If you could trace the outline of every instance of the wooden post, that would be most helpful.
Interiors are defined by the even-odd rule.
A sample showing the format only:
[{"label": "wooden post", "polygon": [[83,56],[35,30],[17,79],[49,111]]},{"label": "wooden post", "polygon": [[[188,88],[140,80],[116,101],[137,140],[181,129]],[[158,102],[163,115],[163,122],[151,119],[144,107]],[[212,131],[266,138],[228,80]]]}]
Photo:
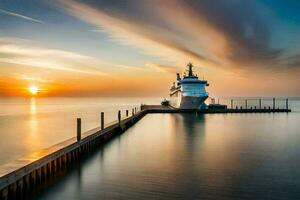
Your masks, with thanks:
[{"label": "wooden post", "polygon": [[288,97],[286,100],[286,110],[290,109],[289,108],[289,104],[288,106],[289,101],[288,103]]},{"label": "wooden post", "polygon": [[101,130],[105,129],[104,128],[104,112],[101,112]]},{"label": "wooden post", "polygon": [[81,139],[81,118],[77,118],[77,141],[80,141]]},{"label": "wooden post", "polygon": [[247,98],[245,101],[245,107],[247,110],[248,105],[247,102]]},{"label": "wooden post", "polygon": [[118,122],[120,125],[121,119],[121,111],[119,109],[118,114]]},{"label": "wooden post", "polygon": [[233,109],[233,99],[231,99],[231,109]]},{"label": "wooden post", "polygon": [[273,98],[273,109],[275,109],[275,98]]},{"label": "wooden post", "polygon": [[132,109],[132,116],[134,116],[134,109]]},{"label": "wooden post", "polygon": [[261,99],[259,99],[259,109],[263,108],[261,107],[262,105]]},{"label": "wooden post", "polygon": [[126,110],[126,117],[128,117],[128,110]]},{"label": "wooden post", "polygon": [[137,111],[136,107],[135,106],[134,110],[135,108],[135,115]]}]

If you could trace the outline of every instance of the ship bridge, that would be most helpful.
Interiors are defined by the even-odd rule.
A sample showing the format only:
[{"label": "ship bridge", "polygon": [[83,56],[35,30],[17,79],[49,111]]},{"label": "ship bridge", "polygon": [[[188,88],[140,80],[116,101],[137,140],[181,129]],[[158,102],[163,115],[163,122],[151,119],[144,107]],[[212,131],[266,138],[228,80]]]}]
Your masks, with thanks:
[{"label": "ship bridge", "polygon": [[208,82],[205,80],[199,80],[197,74],[194,74],[193,70],[193,66],[194,67],[192,63],[188,63],[188,67],[187,74],[189,75],[184,75],[182,80],[180,81],[182,85],[183,83],[186,84],[206,84],[204,85],[209,86]]}]

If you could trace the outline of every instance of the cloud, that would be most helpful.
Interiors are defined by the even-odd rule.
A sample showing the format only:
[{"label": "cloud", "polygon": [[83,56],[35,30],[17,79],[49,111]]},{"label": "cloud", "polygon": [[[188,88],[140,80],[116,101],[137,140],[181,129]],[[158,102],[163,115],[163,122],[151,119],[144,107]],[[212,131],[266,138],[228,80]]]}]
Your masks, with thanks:
[{"label": "cloud", "polygon": [[145,65],[145,66],[150,68],[156,70],[163,72],[171,73],[173,75],[176,73],[178,73],[182,70],[177,67],[165,65],[158,64],[148,63],[146,64]]},{"label": "cloud", "polygon": [[133,45],[146,50],[146,53],[167,59],[171,57],[177,60],[181,60],[187,57],[196,60],[200,60],[206,62],[213,63],[214,61],[198,52],[194,51],[190,49],[183,43],[172,39],[171,34],[167,37],[161,37],[162,32],[167,35],[166,30],[162,30],[159,26],[146,28],[143,24],[139,23],[139,21],[131,21],[127,20],[126,16],[122,17],[116,17],[99,9],[97,9],[90,5],[71,0],[60,0],[61,5],[71,14],[85,21],[94,25],[101,30],[108,32],[113,40],[125,45]]},{"label": "cloud", "polygon": [[55,83],[55,81],[50,79],[47,79],[39,77],[33,76],[29,76],[25,74],[14,74],[14,78],[16,78],[20,80],[23,80],[31,82],[46,83]]},{"label": "cloud", "polygon": [[287,66],[293,69],[298,68],[300,68],[300,54],[296,55],[292,55],[288,57],[284,60],[282,61],[285,62],[285,66]]},{"label": "cloud", "polygon": [[183,1],[179,0],[166,1],[156,0],[125,0],[121,2],[115,0],[93,1],[88,2],[77,0],[58,0],[61,6],[72,15],[82,20],[95,26],[96,30],[104,31],[108,33],[113,41],[126,45],[133,45],[152,55],[160,57],[170,61],[176,61],[181,64],[192,61],[199,65],[207,67],[214,67],[226,69],[243,69],[248,70],[254,68],[258,70],[269,69],[281,70],[285,69],[282,65],[282,60],[286,60],[284,50],[272,47],[271,43],[272,31],[269,24],[270,17],[264,8],[256,1],[252,1],[196,0],[187,0]]},{"label": "cloud", "polygon": [[94,68],[102,64],[95,58],[83,55],[73,52],[56,49],[52,49],[39,46],[35,43],[31,41],[22,40],[18,39],[6,38],[2,38],[0,41],[0,63],[5,63],[9,64],[26,66],[51,70],[58,70],[68,72],[88,74],[95,75],[108,75],[108,74],[98,69]]},{"label": "cloud", "polygon": [[148,71],[150,70],[142,67],[140,67],[127,65],[115,64],[111,65],[114,67],[115,67],[127,69],[132,70],[144,71]]},{"label": "cloud", "polygon": [[2,9],[0,9],[0,13],[4,13],[4,14],[12,16],[23,19],[37,23],[44,23],[43,21],[36,19],[23,15],[13,12]]}]

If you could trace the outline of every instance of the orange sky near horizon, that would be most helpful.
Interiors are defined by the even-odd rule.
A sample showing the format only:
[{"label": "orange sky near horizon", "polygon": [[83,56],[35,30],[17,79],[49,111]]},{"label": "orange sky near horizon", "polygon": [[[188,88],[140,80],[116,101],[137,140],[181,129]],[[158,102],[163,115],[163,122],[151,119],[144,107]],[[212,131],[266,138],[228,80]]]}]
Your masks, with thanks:
[{"label": "orange sky near horizon", "polygon": [[[169,89],[176,77],[175,71],[170,72],[159,70],[149,69],[149,71],[143,70],[128,70],[128,73],[117,73],[106,75],[76,74],[78,73],[56,74],[54,71],[53,74],[48,74],[44,77],[37,72],[37,76],[16,78],[12,77],[1,79],[0,84],[1,91],[0,96],[8,96],[12,97],[16,96],[27,97],[32,96],[28,90],[29,86],[36,86],[40,90],[36,96],[41,97],[60,97],[69,96],[73,97],[90,96],[119,97],[152,97],[168,97]],[[288,79],[291,75],[280,74],[276,76],[270,76],[266,73],[260,76],[236,74],[230,72],[222,71],[222,73],[217,73],[214,71],[206,71],[201,73],[201,69],[195,69],[196,73],[199,74],[200,78],[204,77],[211,85],[206,89],[212,97],[222,96],[226,97],[233,96],[283,96],[282,94],[289,96],[294,96],[298,91],[292,88],[288,89],[288,85],[292,85],[297,84],[297,80]]]}]

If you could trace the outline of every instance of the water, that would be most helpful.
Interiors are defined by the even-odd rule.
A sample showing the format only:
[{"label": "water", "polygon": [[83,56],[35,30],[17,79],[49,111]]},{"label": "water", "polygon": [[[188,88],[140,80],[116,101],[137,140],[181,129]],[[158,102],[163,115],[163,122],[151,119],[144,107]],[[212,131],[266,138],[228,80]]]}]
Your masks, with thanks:
[{"label": "water", "polygon": [[69,173],[64,179],[37,196],[35,200],[44,200],[63,199],[67,200],[92,199],[224,199],[300,199],[300,193],[300,133],[299,128],[300,114],[299,110],[300,106],[299,102],[294,102],[295,113],[235,114],[209,114],[205,115],[187,114],[150,114],[119,137],[114,139]]},{"label": "water", "polygon": [[[35,197],[36,200],[68,199],[72,200],[91,199],[260,199],[300,199],[300,193],[300,130],[299,126],[300,116],[300,100],[295,100],[290,102],[293,113],[229,114],[209,114],[205,115],[185,114],[149,114],[127,131],[101,148],[67,174],[63,179]],[[4,163],[15,159],[23,155],[74,136],[77,117],[82,117],[84,131],[99,126],[99,112],[105,111],[107,122],[117,119],[117,110],[130,109],[142,103],[158,103],[160,99],[114,98],[60,98],[38,99],[0,99],[0,162]]]},{"label": "water", "polygon": [[128,109],[130,110],[135,107],[139,107],[141,103],[159,103],[160,98],[72,98],[0,98],[0,165],[14,160],[22,156],[32,152],[55,144],[70,138],[76,136],[76,117],[82,117],[82,129],[85,131],[100,126],[100,112],[105,112],[105,122],[107,123],[117,119],[117,111],[122,109],[122,115],[125,116],[125,110]]}]

